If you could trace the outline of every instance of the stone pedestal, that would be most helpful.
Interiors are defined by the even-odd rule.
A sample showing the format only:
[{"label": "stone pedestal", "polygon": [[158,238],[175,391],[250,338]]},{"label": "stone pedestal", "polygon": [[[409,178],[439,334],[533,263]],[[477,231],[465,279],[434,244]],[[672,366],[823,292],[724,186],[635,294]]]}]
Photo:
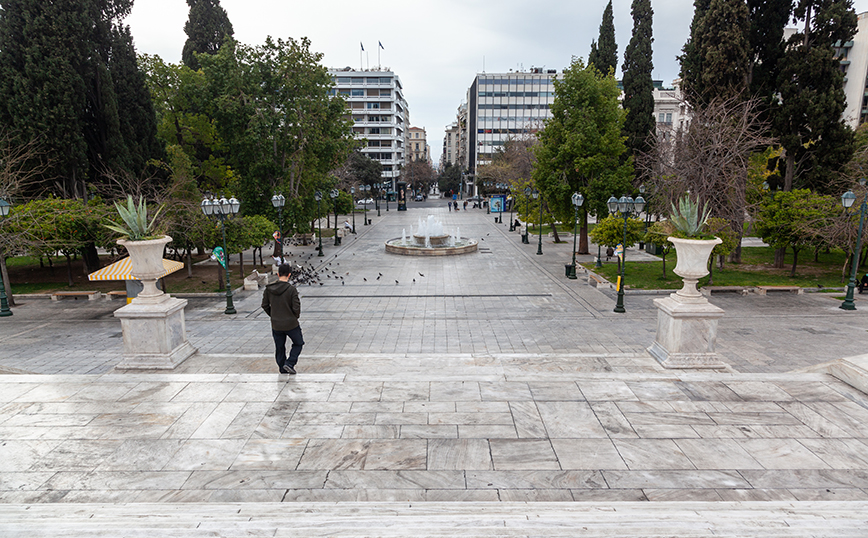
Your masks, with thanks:
[{"label": "stone pedestal", "polygon": [[188,300],[174,298],[168,295],[162,295],[163,300],[155,299],[147,300],[135,299],[129,304],[115,311],[114,315],[121,320],[124,345],[123,361],[116,368],[121,369],[172,369],[197,351],[186,339],[185,319],[184,310]]},{"label": "stone pedestal", "polygon": [[655,299],[654,302],[658,309],[657,335],[655,341],[648,350],[665,368],[722,368],[726,367],[715,352],[718,319],[724,315],[723,310],[711,304],[702,296],[686,298],[674,293],[668,297]]}]

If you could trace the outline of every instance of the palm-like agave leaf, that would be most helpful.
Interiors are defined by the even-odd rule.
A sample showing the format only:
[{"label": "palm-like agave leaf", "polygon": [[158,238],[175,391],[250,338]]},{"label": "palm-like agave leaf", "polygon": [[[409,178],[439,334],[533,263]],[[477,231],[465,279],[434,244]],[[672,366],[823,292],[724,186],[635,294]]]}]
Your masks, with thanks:
[{"label": "palm-like agave leaf", "polygon": [[671,204],[671,213],[670,220],[675,228],[689,237],[701,236],[710,212],[706,203],[701,210],[698,202],[694,203],[690,198],[688,194],[678,200],[678,206]]},{"label": "palm-like agave leaf", "polygon": [[114,223],[104,225],[109,229],[122,234],[133,240],[139,240],[147,236],[153,231],[156,220],[162,209],[162,205],[156,212],[149,224],[147,217],[147,205],[144,199],[140,197],[138,205],[136,205],[131,194],[127,199],[126,207],[119,203],[115,202],[115,206],[124,224]]}]

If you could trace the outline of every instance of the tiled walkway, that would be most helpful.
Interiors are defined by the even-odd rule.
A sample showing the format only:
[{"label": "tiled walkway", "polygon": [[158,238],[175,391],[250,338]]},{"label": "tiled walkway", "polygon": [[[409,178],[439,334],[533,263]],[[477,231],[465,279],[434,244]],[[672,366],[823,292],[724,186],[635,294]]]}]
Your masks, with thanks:
[{"label": "tiled walkway", "polygon": [[[193,301],[188,313],[190,339],[201,351],[173,372],[111,372],[120,352],[119,325],[104,304],[24,304],[0,324],[1,365],[48,375],[0,375],[0,535],[106,535],[154,536],[169,528],[175,536],[282,535],[360,535],[569,536],[581,529],[593,537],[622,532],[637,536],[856,536],[868,526],[868,396],[826,374],[789,372],[864,349],[864,311],[841,312],[834,301],[820,295],[713,299],[728,312],[719,335],[720,350],[732,372],[665,371],[644,350],[654,337],[653,296],[628,294],[628,315],[613,314],[611,298],[579,281],[565,281],[557,250],[543,263],[511,236],[470,211],[459,225],[490,242],[493,253],[443,261],[384,257],[380,239],[401,234],[401,214],[386,220],[326,261],[354,278],[345,284],[303,289],[303,325],[308,343],[296,377],[275,374],[267,322],[258,309],[258,293],[239,296],[237,316],[224,316],[217,300]],[[381,272],[392,284],[366,284],[363,279]],[[624,513],[620,528],[608,511]],[[137,522],[125,529],[125,516]]]}]

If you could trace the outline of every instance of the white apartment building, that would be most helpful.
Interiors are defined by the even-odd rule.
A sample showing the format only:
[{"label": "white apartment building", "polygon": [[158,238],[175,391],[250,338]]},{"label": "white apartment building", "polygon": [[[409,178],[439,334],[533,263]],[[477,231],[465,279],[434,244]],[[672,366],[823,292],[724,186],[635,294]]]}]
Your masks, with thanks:
[{"label": "white apartment building", "polygon": [[393,191],[395,187],[395,179],[399,176],[406,159],[405,150],[409,135],[409,112],[400,78],[393,72],[387,69],[381,70],[375,69],[358,71],[348,67],[328,70],[334,81],[333,95],[340,95],[348,102],[348,117],[352,118],[354,125],[353,130],[355,137],[366,141],[366,145],[361,152],[372,159],[379,161],[383,167],[382,178],[391,181]]},{"label": "white apartment building", "polygon": [[445,133],[443,144],[443,150],[440,163],[441,169],[448,164],[457,165],[459,136],[459,129],[457,121],[452,123],[444,129]]},{"label": "white apartment building", "polygon": [[550,106],[554,98],[554,88],[552,80],[558,72],[552,69],[532,68],[528,70],[504,73],[485,73],[477,74],[467,93],[467,134],[465,145],[467,160],[466,168],[468,175],[475,176],[478,165],[489,163],[495,150],[510,138],[536,132],[543,127],[543,123],[550,115]]}]

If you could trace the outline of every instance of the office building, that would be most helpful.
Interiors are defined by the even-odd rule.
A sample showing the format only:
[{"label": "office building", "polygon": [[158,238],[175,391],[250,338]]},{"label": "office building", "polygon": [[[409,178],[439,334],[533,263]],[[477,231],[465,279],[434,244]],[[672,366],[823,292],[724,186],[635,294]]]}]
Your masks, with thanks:
[{"label": "office building", "polygon": [[410,127],[408,131],[409,136],[406,151],[408,157],[407,162],[420,161],[430,162],[429,148],[427,142],[426,131],[424,128]]}]

